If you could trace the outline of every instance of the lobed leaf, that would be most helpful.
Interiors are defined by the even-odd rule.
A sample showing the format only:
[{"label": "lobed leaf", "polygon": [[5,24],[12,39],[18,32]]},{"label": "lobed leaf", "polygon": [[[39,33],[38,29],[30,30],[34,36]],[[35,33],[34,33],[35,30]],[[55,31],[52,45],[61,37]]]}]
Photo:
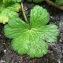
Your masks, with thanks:
[{"label": "lobed leaf", "polygon": [[9,20],[8,24],[6,26],[5,24],[4,31],[6,36],[13,39],[11,44],[12,48],[20,54],[23,55],[23,54],[27,54],[31,57],[33,58],[36,57],[41,57],[46,54],[47,54],[48,50],[48,43],[56,42],[58,34],[59,34],[59,31],[57,26],[53,24],[48,24],[50,25],[46,24],[49,22],[49,15],[47,11],[41,7],[40,6],[36,6],[31,10],[30,19],[30,23],[27,23],[20,19],[21,18],[15,17],[13,19]]}]

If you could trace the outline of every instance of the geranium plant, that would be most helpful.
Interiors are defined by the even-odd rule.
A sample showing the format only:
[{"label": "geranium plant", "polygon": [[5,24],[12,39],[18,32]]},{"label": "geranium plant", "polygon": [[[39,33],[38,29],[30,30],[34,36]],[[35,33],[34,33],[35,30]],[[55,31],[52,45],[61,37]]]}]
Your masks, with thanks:
[{"label": "geranium plant", "polygon": [[24,54],[28,54],[29,56],[33,58],[36,57],[41,57],[46,54],[47,54],[48,50],[48,43],[52,43],[57,41],[57,37],[59,33],[58,27],[54,24],[48,24],[49,20],[49,14],[46,9],[43,8],[39,6],[36,6],[31,10],[30,15],[30,21],[24,22],[26,21],[24,21],[18,17],[14,17],[14,18],[9,20],[8,24],[6,24],[4,28],[4,32],[6,36],[7,37],[12,39],[11,46],[15,51],[22,55]]}]

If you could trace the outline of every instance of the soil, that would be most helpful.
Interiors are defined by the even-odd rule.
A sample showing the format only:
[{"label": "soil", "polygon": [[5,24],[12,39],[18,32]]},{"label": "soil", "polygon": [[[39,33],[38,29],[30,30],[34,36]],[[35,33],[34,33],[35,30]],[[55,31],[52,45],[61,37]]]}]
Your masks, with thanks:
[{"label": "soil", "polygon": [[[49,23],[53,22],[54,23],[57,25],[60,31],[60,33],[58,37],[57,43],[49,46],[49,50],[48,54],[43,57],[39,58],[30,59],[30,58],[24,55],[23,56],[19,55],[15,52],[12,50],[11,51],[10,43],[11,45],[11,40],[9,38],[5,37],[3,29],[4,29],[4,25],[2,24],[0,24],[0,63],[63,63],[63,11],[60,10],[54,7],[49,5],[45,2],[42,3],[38,5],[42,6],[47,9],[50,14],[50,22]],[[32,7],[36,5],[37,4],[33,3],[24,2],[24,9],[25,7],[27,17],[29,18],[29,14]]]}]

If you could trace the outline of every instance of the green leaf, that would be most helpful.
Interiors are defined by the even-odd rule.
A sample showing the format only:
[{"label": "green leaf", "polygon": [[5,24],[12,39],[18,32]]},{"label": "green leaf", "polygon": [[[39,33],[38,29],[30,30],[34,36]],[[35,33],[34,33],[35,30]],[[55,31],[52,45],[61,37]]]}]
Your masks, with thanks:
[{"label": "green leaf", "polygon": [[20,4],[16,3],[6,8],[12,11],[19,12],[19,10],[21,6]]},{"label": "green leaf", "polygon": [[[20,9],[20,3],[17,3],[17,1],[20,1],[21,3],[21,0],[4,0],[2,1],[4,2],[0,3],[1,4],[3,5],[0,5],[4,7],[13,11],[16,11]],[[15,1],[15,3],[12,2]],[[7,8],[7,7],[8,7],[9,8]]]},{"label": "green leaf", "polygon": [[[12,18],[15,16],[17,16],[19,15],[15,12],[11,11],[8,9],[4,9],[0,14],[0,23],[6,24],[4,23],[6,23]],[[4,18],[4,19],[3,20],[3,18]]]},{"label": "green leaf", "polygon": [[[2,8],[6,9],[8,7],[11,11],[11,9],[14,10],[15,11],[19,9],[20,7],[20,3],[18,3],[22,1],[20,0],[1,0],[0,3],[0,10],[3,11],[1,10]],[[12,2],[15,1],[14,3]],[[13,9],[13,8],[14,8],[15,9]]]},{"label": "green leaf", "polygon": [[27,28],[26,27],[22,22],[22,21],[17,20],[19,19],[15,20],[17,19],[9,21],[7,25],[6,25],[4,29],[5,33],[6,36],[10,38],[15,38],[12,40],[12,44],[11,44],[13,49],[18,52],[18,53],[22,55],[23,54],[27,54],[31,57],[33,58],[34,57],[40,57],[44,55],[48,52],[48,44],[46,44],[50,42],[51,43],[56,41],[57,40],[58,30],[56,25],[52,25],[52,24],[44,26],[42,26],[39,28],[31,28],[31,30],[30,30]]},{"label": "green leaf", "polygon": [[33,27],[39,27],[43,25],[46,25],[49,21],[49,14],[46,9],[43,8],[39,6],[35,6],[31,11],[30,16],[30,20],[32,28]]},{"label": "green leaf", "polygon": [[[47,54],[48,50],[48,43],[56,42],[57,41],[57,37],[59,33],[58,27],[56,25],[52,24],[47,25],[47,24],[49,21],[49,15],[46,10],[39,6],[38,6],[37,6],[33,8],[31,12],[30,21],[30,23],[27,23],[20,19],[21,18],[15,17],[13,19],[9,20],[8,24],[6,26],[5,24],[4,31],[6,36],[13,39],[11,45],[13,49],[17,52],[22,55],[24,54],[28,54],[29,56],[33,58],[36,57],[41,57],[46,54]],[[38,7],[38,9],[36,8]],[[46,12],[46,16],[45,14]],[[31,26],[30,24],[31,22]]]},{"label": "green leaf", "polygon": [[[18,16],[17,12],[19,12],[20,7],[20,3],[18,3],[22,1],[20,0],[1,0],[0,3],[0,23],[3,23],[4,24],[8,22],[10,18],[13,18],[14,16]],[[3,20],[3,18],[4,18],[4,19]]]}]

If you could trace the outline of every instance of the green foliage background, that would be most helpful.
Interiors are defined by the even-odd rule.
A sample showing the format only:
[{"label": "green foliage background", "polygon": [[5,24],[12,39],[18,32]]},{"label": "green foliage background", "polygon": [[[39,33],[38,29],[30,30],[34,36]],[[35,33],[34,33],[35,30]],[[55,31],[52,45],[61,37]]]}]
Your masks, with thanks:
[{"label": "green foliage background", "polygon": [[[0,23],[3,23],[4,24],[8,22],[10,18],[14,17],[12,16],[17,16],[18,15],[17,12],[18,12],[20,8],[20,4],[21,0],[0,0]],[[4,19],[3,20],[3,18],[4,18]]]}]

